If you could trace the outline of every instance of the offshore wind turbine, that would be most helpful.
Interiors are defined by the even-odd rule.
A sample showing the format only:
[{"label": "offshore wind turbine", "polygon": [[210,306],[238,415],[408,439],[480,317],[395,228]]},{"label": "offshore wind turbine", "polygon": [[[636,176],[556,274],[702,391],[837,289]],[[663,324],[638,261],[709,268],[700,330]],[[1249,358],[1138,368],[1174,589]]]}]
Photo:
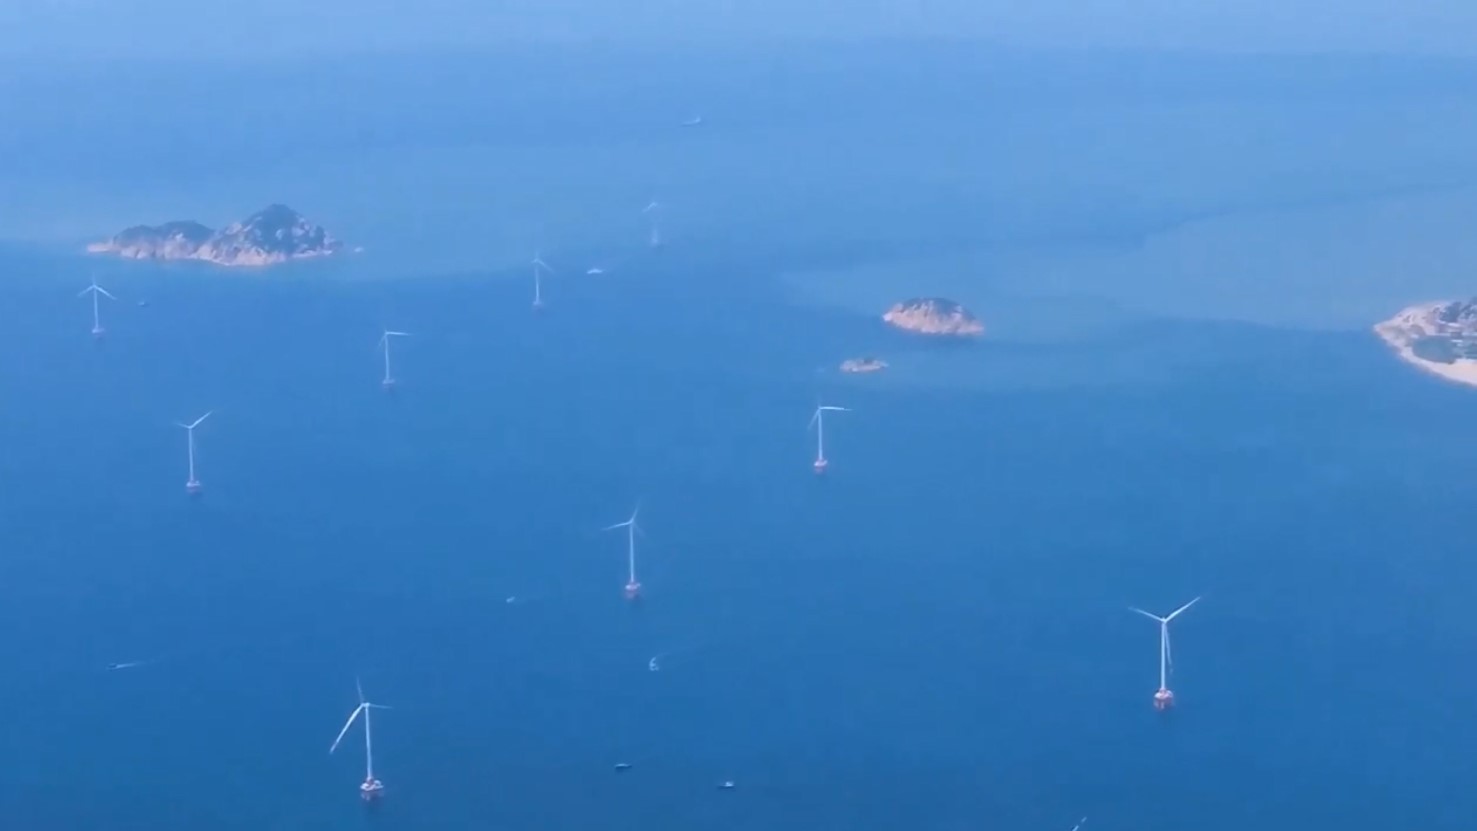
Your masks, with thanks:
[{"label": "offshore wind turbine", "polygon": [[1154,693],[1153,700],[1155,709],[1162,712],[1171,708],[1174,703],[1173,693],[1167,686],[1167,675],[1172,665],[1172,660],[1168,623],[1202,599],[1198,596],[1163,618],[1138,608],[1129,607],[1135,612],[1159,622],[1160,626],[1160,674],[1159,689]]},{"label": "offshore wind turbine", "polygon": [[651,221],[649,243],[652,248],[660,247],[662,243],[659,224],[660,220],[659,214],[661,206],[658,202],[653,199],[642,211],[642,214],[651,216]]},{"label": "offshore wind turbine", "polygon": [[836,406],[818,405],[814,413],[809,426],[815,427],[817,432],[817,454],[813,466],[816,473],[821,474],[825,472],[828,466],[828,462],[824,455],[823,422],[823,413],[828,411],[843,412],[850,412],[851,410],[847,408]]},{"label": "offshore wind turbine", "polygon": [[408,337],[409,333],[385,329],[379,342],[383,350],[384,368],[384,376],[382,380],[382,388],[386,391],[392,391],[397,384],[391,373],[390,342],[391,337]]},{"label": "offshore wind turbine", "polygon": [[335,751],[357,718],[362,714],[364,719],[366,766],[366,776],[360,787],[361,798],[367,803],[373,803],[381,797],[384,787],[381,781],[375,777],[373,766],[372,736],[370,711],[374,709],[392,709],[385,705],[371,703],[365,699],[359,680],[355,678],[359,702],[358,706],[354,709],[330,748],[330,755]]},{"label": "offshore wind turbine", "polygon": [[628,580],[623,591],[627,600],[634,601],[640,599],[641,587],[636,575],[636,560],[635,537],[638,530],[637,519],[639,512],[639,503],[628,520],[609,526],[602,530],[608,531],[626,527],[628,531]]},{"label": "offshore wind turbine", "polygon": [[91,293],[92,299],[93,325],[91,332],[94,338],[102,338],[106,331],[100,322],[99,296],[105,297],[117,301],[116,297],[101,287],[93,276],[89,286],[83,289],[78,295],[80,297]]},{"label": "offshore wind turbine", "polygon": [[541,279],[544,272],[551,274],[555,272],[547,263],[542,260],[540,252],[537,251],[532,261],[534,280],[534,296],[532,305],[535,312],[543,308],[543,302],[541,296]]},{"label": "offshore wind turbine", "polygon": [[177,422],[177,425],[187,430],[188,466],[188,477],[185,488],[189,495],[198,495],[202,490],[202,486],[196,475],[195,460],[195,450],[194,429],[209,417],[213,411],[209,411],[190,423]]}]

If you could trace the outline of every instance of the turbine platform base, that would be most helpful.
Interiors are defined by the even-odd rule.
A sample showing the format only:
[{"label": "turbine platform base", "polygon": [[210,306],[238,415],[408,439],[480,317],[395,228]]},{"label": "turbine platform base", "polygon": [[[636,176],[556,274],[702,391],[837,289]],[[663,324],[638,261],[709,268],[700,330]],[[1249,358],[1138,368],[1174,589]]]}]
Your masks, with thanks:
[{"label": "turbine platform base", "polygon": [[203,489],[202,483],[194,478],[186,482],[185,489],[188,494],[193,496],[195,495],[199,495]]},{"label": "turbine platform base", "polygon": [[382,380],[382,389],[386,392],[392,392],[396,387],[397,383],[395,379],[388,377]]},{"label": "turbine platform base", "polygon": [[627,600],[635,601],[641,598],[641,583],[634,581],[629,581],[624,588],[624,595]]},{"label": "turbine platform base", "polygon": [[374,803],[382,797],[384,787],[380,780],[371,778],[365,780],[360,787],[360,793],[361,799],[367,803]]},{"label": "turbine platform base", "polygon": [[823,458],[818,458],[813,465],[814,472],[819,475],[825,473],[828,467],[828,461]]},{"label": "turbine platform base", "polygon": [[91,329],[91,334],[94,339],[100,339],[104,337],[106,331],[103,327],[99,326]]},{"label": "turbine platform base", "polygon": [[1164,712],[1172,708],[1174,704],[1174,695],[1169,689],[1160,689],[1153,695],[1153,705],[1156,711]]}]

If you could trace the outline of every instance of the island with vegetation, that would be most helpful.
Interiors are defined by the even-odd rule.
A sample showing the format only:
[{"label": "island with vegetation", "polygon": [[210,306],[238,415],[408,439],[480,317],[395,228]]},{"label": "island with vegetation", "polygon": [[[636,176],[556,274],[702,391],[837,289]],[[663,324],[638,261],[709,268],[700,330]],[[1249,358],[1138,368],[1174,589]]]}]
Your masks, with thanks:
[{"label": "island with vegetation", "polygon": [[298,259],[327,256],[342,251],[343,245],[324,230],[284,204],[273,204],[245,219],[217,231],[195,221],[174,221],[155,226],[132,226],[105,241],[87,245],[88,252],[112,254],[131,259],[198,260],[225,266],[265,266]]},{"label": "island with vegetation", "polygon": [[1404,360],[1438,376],[1464,384],[1477,385],[1477,298],[1465,301],[1446,301],[1420,304],[1403,309],[1392,318],[1375,325],[1374,332]]},{"label": "island with vegetation", "polygon": [[957,302],[941,298],[913,298],[894,305],[881,317],[887,323],[902,330],[929,335],[969,337],[983,334],[984,328],[982,322]]},{"label": "island with vegetation", "polygon": [[840,365],[840,371],[847,373],[866,373],[879,371],[887,368],[889,364],[884,360],[873,357],[863,357],[844,360]]}]

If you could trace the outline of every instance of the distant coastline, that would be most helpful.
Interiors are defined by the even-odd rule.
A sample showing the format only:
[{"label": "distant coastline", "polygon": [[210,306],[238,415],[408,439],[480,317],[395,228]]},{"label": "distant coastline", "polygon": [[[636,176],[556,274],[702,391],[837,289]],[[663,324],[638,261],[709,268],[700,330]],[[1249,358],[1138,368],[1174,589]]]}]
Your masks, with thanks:
[{"label": "distant coastline", "polygon": [[1400,359],[1426,372],[1449,381],[1470,386],[1477,386],[1477,300],[1469,301],[1441,301],[1421,303],[1407,307],[1391,318],[1374,325],[1373,330],[1395,353]]}]

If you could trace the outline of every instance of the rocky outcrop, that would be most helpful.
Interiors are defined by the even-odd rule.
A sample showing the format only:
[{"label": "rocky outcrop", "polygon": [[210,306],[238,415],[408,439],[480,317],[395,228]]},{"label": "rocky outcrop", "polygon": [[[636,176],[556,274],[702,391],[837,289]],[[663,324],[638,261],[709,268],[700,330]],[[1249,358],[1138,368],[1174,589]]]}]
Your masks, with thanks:
[{"label": "rocky outcrop", "polygon": [[1477,385],[1477,298],[1467,301],[1448,301],[1420,304],[1404,309],[1390,319],[1375,325],[1375,333],[1405,361],[1441,377],[1464,384]]},{"label": "rocky outcrop", "polygon": [[103,242],[91,244],[86,249],[92,253],[106,253],[134,259],[199,260],[226,266],[263,266],[299,259],[331,255],[343,250],[343,244],[329,235],[326,231],[285,205],[274,204],[241,221],[215,231],[195,221],[175,221],[156,226],[133,226]]},{"label": "rocky outcrop", "polygon": [[930,335],[968,337],[982,335],[985,327],[976,317],[956,302],[940,298],[913,298],[894,305],[881,317],[885,322],[897,328],[912,332]]},{"label": "rocky outcrop", "polygon": [[877,358],[867,357],[849,359],[842,361],[840,365],[840,371],[847,373],[866,373],[879,371],[887,368],[889,364],[885,361]]}]

